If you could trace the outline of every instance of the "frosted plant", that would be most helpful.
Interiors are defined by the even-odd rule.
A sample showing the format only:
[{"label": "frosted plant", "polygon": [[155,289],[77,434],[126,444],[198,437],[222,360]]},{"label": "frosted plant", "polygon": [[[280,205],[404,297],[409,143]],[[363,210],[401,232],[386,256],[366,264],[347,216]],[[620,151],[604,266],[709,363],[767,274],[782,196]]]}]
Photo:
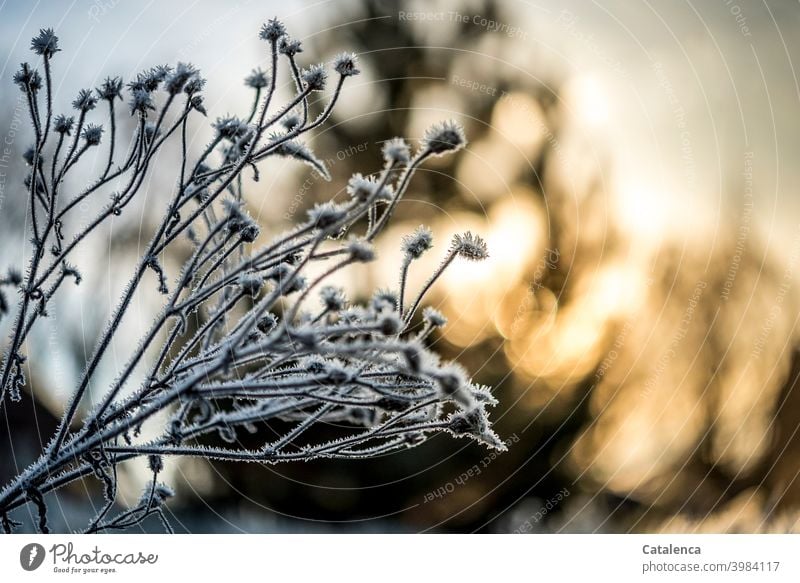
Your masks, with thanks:
[{"label": "frosted plant", "polygon": [[[153,167],[154,156],[171,141],[181,149],[180,175],[159,222],[66,405],[58,430],[35,462],[0,491],[0,516],[6,533],[18,526],[15,509],[32,504],[40,531],[48,532],[48,496],[76,479],[95,478],[106,496],[85,532],[123,530],[155,515],[171,530],[162,509],[173,491],[159,480],[165,457],[195,456],[209,460],[273,463],[321,458],[364,458],[415,446],[437,431],[470,438],[497,449],[505,448],[490,427],[485,408],[496,404],[488,388],[474,384],[459,365],[441,362],[424,344],[429,333],[446,322],[436,310],[423,309],[422,324],[412,322],[426,291],[457,256],[479,261],[488,255],[483,240],[469,233],[455,237],[441,264],[422,289],[410,299],[406,282],[411,263],[433,247],[432,233],[424,227],[404,239],[399,291],[379,291],[364,305],[349,302],[343,291],[325,283],[337,271],[376,259],[372,243],[386,225],[424,160],[460,150],[466,142],[460,126],[448,121],[431,128],[415,151],[399,137],[385,142],[382,169],[367,177],[357,174],[349,181],[346,201],[321,203],[309,210],[307,220],[259,247],[259,227],[243,206],[244,172],[258,179],[260,162],[275,155],[304,161],[327,178],[327,168],[299,138],[327,121],[347,79],[359,73],[355,55],[340,54],[331,65],[299,65],[300,43],[289,38],[281,22],[273,19],[260,30],[269,55],[270,71],[254,70],[244,81],[254,92],[253,106],[244,117],[220,117],[213,125],[214,137],[197,159],[189,160],[186,137],[190,119],[206,114],[202,94],[205,82],[194,67],[186,63],[150,68],[125,85],[119,77],[108,78],[99,88],[79,92],[70,115],[53,115],[51,64],[61,48],[52,30],[41,30],[31,48],[41,59],[42,73],[24,63],[13,79],[26,97],[36,142],[24,156],[30,170],[26,184],[31,247],[27,269],[10,269],[0,281],[0,308],[7,313],[12,292],[20,295],[2,365],[0,407],[12,407],[26,388],[24,342],[62,286],[82,281],[79,269],[67,261],[89,233],[129,208]],[[153,284],[164,297],[163,306],[113,382],[93,404],[86,393],[139,287]],[[152,476],[137,505],[116,512],[118,463],[145,456]],[[108,150],[100,173],[79,192],[68,193],[65,180],[86,153],[102,146]],[[162,259],[180,237],[190,240],[192,252],[178,274],[169,274]],[[77,226],[71,213],[79,203],[111,191],[107,202],[86,226]],[[123,151],[115,119],[123,102],[137,123],[127,151]],[[282,105],[274,104],[279,63],[286,67],[294,82],[295,95]],[[268,436],[259,448],[245,448],[239,441],[242,432]],[[333,85],[328,103],[315,115],[311,96]],[[291,423],[278,437],[263,428],[272,419]],[[313,264],[325,265],[313,277],[308,271]],[[133,372],[145,366],[143,383]],[[314,428],[325,424],[325,440]],[[104,116],[104,126],[89,120]]]}]

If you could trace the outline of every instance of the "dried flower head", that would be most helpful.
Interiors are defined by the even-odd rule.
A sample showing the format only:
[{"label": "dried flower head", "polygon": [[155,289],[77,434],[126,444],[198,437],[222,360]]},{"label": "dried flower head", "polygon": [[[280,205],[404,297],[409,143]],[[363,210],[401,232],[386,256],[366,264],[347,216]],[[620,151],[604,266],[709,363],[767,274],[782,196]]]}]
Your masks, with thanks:
[{"label": "dried flower head", "polygon": [[452,120],[449,120],[432,125],[426,132],[422,143],[424,149],[434,155],[440,155],[460,149],[466,145],[466,140],[463,129],[458,123]]},{"label": "dried flower head", "polygon": [[300,126],[301,122],[301,116],[296,112],[290,112],[285,115],[281,121],[281,125],[287,130],[290,131],[294,130]]},{"label": "dried flower head", "polygon": [[188,96],[193,96],[192,104],[196,109],[197,107],[194,99],[200,99],[200,97],[195,95],[204,89],[206,82],[204,78],[200,77],[199,73],[192,76],[187,82],[183,90]]},{"label": "dried flower head", "polygon": [[302,45],[301,41],[288,38],[289,37],[283,37],[280,41],[278,50],[282,54],[292,57],[301,52],[303,52]]},{"label": "dried flower head", "polygon": [[455,363],[448,363],[440,368],[435,374],[435,376],[440,393],[443,398],[449,399],[453,399],[465,408],[471,407],[473,403],[470,387],[469,377],[463,367]]},{"label": "dried flower head", "polygon": [[6,278],[7,282],[14,286],[19,286],[22,282],[22,274],[17,268],[11,267],[7,269],[7,274]]},{"label": "dried flower head", "polygon": [[72,102],[73,108],[85,113],[95,108],[97,101],[97,97],[95,97],[92,91],[88,89],[83,89],[79,91],[77,98]]},{"label": "dried flower head", "polygon": [[146,114],[148,110],[155,110],[155,106],[152,97],[151,93],[143,89],[134,89],[132,95],[132,97],[130,102],[131,114],[138,112],[142,114]]},{"label": "dried flower head", "polygon": [[34,161],[34,158],[36,153],[36,149],[32,146],[24,151],[22,156],[27,165],[32,166]]},{"label": "dried flower head", "polygon": [[239,286],[243,293],[251,297],[257,297],[264,285],[264,279],[258,276],[250,274],[243,274],[239,279]]},{"label": "dried flower head", "polygon": [[353,53],[342,53],[337,55],[333,62],[333,69],[343,77],[348,77],[357,75],[361,72],[357,67],[357,56]]},{"label": "dried flower head", "polygon": [[271,18],[266,24],[262,25],[259,35],[261,39],[272,43],[276,43],[280,39],[286,34],[286,30],[283,24],[276,18]]},{"label": "dried flower head", "polygon": [[169,72],[165,77],[165,90],[172,95],[180,93],[184,88],[187,82],[192,78],[197,75],[197,71],[194,66],[188,63],[179,62],[173,71]]},{"label": "dried flower head", "polygon": [[123,82],[121,77],[107,77],[101,86],[95,90],[99,98],[112,101],[116,98],[122,99],[121,91],[122,93]]},{"label": "dried flower head", "polygon": [[485,241],[480,237],[469,232],[454,235],[452,242],[452,249],[461,256],[467,259],[476,261],[485,260],[488,256],[488,250]]},{"label": "dried flower head", "polygon": [[432,232],[428,227],[420,225],[412,234],[403,237],[402,246],[403,253],[412,259],[418,259],[427,251],[433,247],[433,236]]},{"label": "dried flower head", "polygon": [[327,72],[322,64],[315,64],[317,65],[312,65],[305,69],[301,73],[301,78],[308,88],[313,91],[320,91],[324,89],[327,81]]},{"label": "dried flower head", "polygon": [[406,141],[397,137],[385,142],[382,151],[385,162],[389,165],[399,164],[403,165],[409,163],[411,158],[410,149]]},{"label": "dried flower head", "polygon": [[28,63],[22,63],[19,70],[14,74],[13,79],[14,83],[18,85],[23,92],[29,90],[34,93],[38,91],[41,87],[42,83],[41,77],[38,72],[30,67]]},{"label": "dried flower head", "polygon": [[142,90],[151,93],[157,89],[160,83],[164,80],[171,70],[170,66],[162,65],[151,68],[138,74],[134,80],[128,83],[128,87],[132,94],[138,90]]},{"label": "dried flower head", "polygon": [[377,322],[377,326],[380,333],[386,336],[392,336],[401,332],[403,325],[402,321],[396,312],[382,312],[379,317]]},{"label": "dried flower head", "polygon": [[100,125],[93,124],[89,124],[83,129],[82,136],[90,147],[91,146],[97,145],[100,143],[103,131],[103,127]]},{"label": "dried flower head", "polygon": [[147,459],[148,459],[148,469],[155,474],[160,473],[164,467],[163,458],[158,455],[149,455]]},{"label": "dried flower head", "polygon": [[269,78],[266,72],[259,68],[255,68],[245,79],[245,85],[255,89],[261,89],[267,87],[269,84]]},{"label": "dried flower head", "polygon": [[478,440],[490,447],[499,451],[506,451],[507,447],[492,430],[486,414],[485,410],[481,404],[476,404],[474,407],[466,411],[454,414],[448,419],[448,430],[455,436],[460,437],[467,436]]},{"label": "dried flower head", "polygon": [[219,133],[220,137],[232,141],[237,140],[243,136],[249,131],[249,127],[247,123],[235,116],[224,116],[226,117],[217,118],[213,125],[214,129]]},{"label": "dried flower head", "polygon": [[337,312],[345,308],[347,302],[343,289],[332,286],[324,286],[320,291],[320,299],[325,309],[331,312]]},{"label": "dried flower head", "polygon": [[344,207],[329,201],[324,203],[319,203],[307,212],[310,224],[321,231],[330,232],[337,230],[342,222],[348,216]]},{"label": "dried flower head", "polygon": [[438,310],[434,308],[430,307],[426,307],[423,311],[423,317],[424,321],[435,327],[444,327],[447,323],[447,318]]},{"label": "dried flower head", "polygon": [[70,135],[74,122],[74,118],[70,116],[58,115],[54,120],[54,129],[57,133],[62,134]]},{"label": "dried flower head", "polygon": [[174,497],[175,493],[173,489],[167,485],[162,483],[158,483],[153,488],[151,483],[145,487],[144,491],[146,496],[152,489],[153,495],[151,504],[156,507],[162,505],[170,498]]},{"label": "dried flower head", "polygon": [[354,261],[366,263],[375,260],[375,252],[373,246],[365,240],[356,238],[351,238],[348,242],[346,247],[351,257]]},{"label": "dried flower head", "polygon": [[37,54],[47,58],[51,57],[57,52],[61,50],[58,47],[58,38],[51,27],[46,29],[40,29],[39,34],[31,40],[31,49]]},{"label": "dried flower head", "polygon": [[388,289],[378,289],[373,295],[371,302],[373,309],[378,312],[385,311],[385,310],[394,311],[398,309],[399,301],[398,293]]},{"label": "dried flower head", "polygon": [[366,202],[374,194],[375,183],[369,179],[364,177],[361,173],[354,173],[351,177],[348,182],[346,189],[347,193],[355,200],[362,202]]}]

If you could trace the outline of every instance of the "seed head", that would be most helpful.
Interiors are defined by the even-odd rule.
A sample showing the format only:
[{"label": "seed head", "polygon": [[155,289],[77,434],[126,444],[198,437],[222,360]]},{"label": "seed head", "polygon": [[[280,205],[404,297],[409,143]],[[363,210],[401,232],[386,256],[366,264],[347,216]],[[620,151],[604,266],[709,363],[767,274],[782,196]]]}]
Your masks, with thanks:
[{"label": "seed head", "polygon": [[257,89],[261,89],[267,87],[269,84],[269,79],[266,73],[262,69],[258,68],[252,70],[251,74],[245,78],[245,85],[252,88]]},{"label": "seed head", "polygon": [[346,216],[346,212],[344,208],[332,202],[327,202],[316,205],[308,211],[309,220],[317,229],[328,232],[332,230],[337,230],[343,220]]},{"label": "seed head", "polygon": [[423,141],[423,148],[432,154],[437,156],[460,149],[466,145],[466,139],[462,127],[456,121],[448,120],[431,126],[426,132]]},{"label": "seed head", "polygon": [[69,117],[62,115],[57,115],[54,121],[54,129],[57,133],[62,134],[70,135],[74,122],[73,117]]},{"label": "seed head", "polygon": [[366,178],[360,173],[357,173],[351,176],[346,189],[347,193],[354,199],[360,202],[367,202],[374,192],[375,184],[370,179]]},{"label": "seed head", "polygon": [[398,334],[402,328],[402,322],[397,313],[395,312],[383,312],[378,319],[378,328],[383,335],[388,336],[392,336]]},{"label": "seed head", "polygon": [[233,141],[241,137],[247,133],[249,129],[248,125],[237,117],[235,116],[225,116],[216,120],[213,126],[222,138]]},{"label": "seed head", "polygon": [[433,238],[432,231],[427,227],[421,225],[410,235],[404,236],[402,244],[402,251],[411,259],[418,259],[433,246]]},{"label": "seed head", "polygon": [[100,143],[103,131],[103,127],[99,125],[92,124],[88,124],[83,130],[82,135],[86,142],[90,146],[94,146]]},{"label": "seed head", "polygon": [[386,310],[391,311],[396,311],[399,304],[399,299],[396,293],[387,289],[378,289],[372,297],[371,303],[374,310],[381,312]]},{"label": "seed head", "polygon": [[411,156],[408,144],[401,138],[394,138],[385,142],[383,148],[383,156],[387,165],[400,164],[408,164]]},{"label": "seed head", "polygon": [[239,280],[239,286],[245,294],[255,298],[260,292],[265,281],[259,276],[248,274],[243,274]]},{"label": "seed head", "polygon": [[72,103],[73,108],[83,112],[87,112],[95,108],[97,102],[97,98],[93,94],[91,90],[85,89],[81,89],[76,98]]},{"label": "seed head", "polygon": [[479,403],[472,408],[462,412],[452,415],[448,421],[448,430],[457,437],[468,436],[482,442],[490,447],[499,451],[506,451],[507,447],[490,427],[485,410]]},{"label": "seed head", "polygon": [[291,131],[298,127],[301,122],[301,118],[299,114],[295,112],[291,112],[285,115],[281,121],[281,123],[286,130]]},{"label": "seed head", "polygon": [[20,87],[21,91],[26,92],[29,88],[34,94],[41,88],[42,82],[41,77],[38,72],[30,67],[28,63],[22,63],[19,70],[13,75],[13,81]]},{"label": "seed head", "polygon": [[58,38],[54,33],[52,28],[45,29],[40,29],[39,34],[31,40],[31,49],[37,54],[47,58],[51,57],[57,52],[61,50],[58,47]]},{"label": "seed head", "polygon": [[346,298],[342,289],[332,286],[325,286],[320,291],[320,300],[327,311],[336,312],[343,309],[346,305]]},{"label": "seed head", "polygon": [[121,77],[107,77],[101,86],[95,90],[97,94],[101,99],[112,101],[116,98],[122,99],[122,95],[121,95],[123,83]]},{"label": "seed head", "polygon": [[163,458],[158,455],[148,455],[148,466],[151,472],[156,473],[160,473],[164,467]]},{"label": "seed head", "polygon": [[327,81],[327,73],[321,63],[316,65],[312,65],[305,69],[301,73],[301,78],[308,88],[313,91],[320,91],[324,89]]},{"label": "seed head", "polygon": [[365,240],[362,239],[352,238],[347,242],[347,249],[351,258],[355,261],[365,263],[375,260],[375,252],[373,246]]},{"label": "seed head", "polygon": [[172,95],[180,93],[184,88],[187,82],[192,78],[197,75],[197,70],[193,65],[186,63],[179,62],[174,71],[168,73],[165,77],[165,90]]},{"label": "seed head", "polygon": [[146,115],[148,109],[151,110],[155,110],[155,106],[150,92],[143,89],[134,89],[130,103],[131,113],[139,112]]},{"label": "seed head", "polygon": [[286,34],[286,30],[283,24],[276,18],[273,18],[263,25],[259,35],[261,39],[272,43],[276,43],[280,39]]},{"label": "seed head", "polygon": [[282,54],[292,57],[301,52],[303,52],[302,45],[300,41],[291,39],[284,36],[280,41],[278,50]]},{"label": "seed head", "polygon": [[22,282],[22,273],[17,269],[12,267],[7,270],[7,281],[14,286],[19,286]]},{"label": "seed head", "polygon": [[426,307],[423,311],[423,319],[430,324],[435,327],[444,327],[447,323],[447,318],[439,311],[431,307]]},{"label": "seed head", "polygon": [[478,261],[488,258],[488,253],[487,246],[484,240],[480,237],[469,232],[462,234],[456,234],[452,240],[452,250],[465,258],[471,260]]},{"label": "seed head", "polygon": [[[200,99],[200,96],[195,95],[203,90],[206,80],[199,76],[199,74],[195,74],[188,80],[183,90],[186,94],[190,96],[194,96],[193,99]],[[193,103],[192,105],[197,109],[197,106]]]},{"label": "seed head", "polygon": [[333,60],[333,69],[343,77],[348,77],[357,75],[361,72],[357,67],[357,56],[353,53],[341,53]]}]

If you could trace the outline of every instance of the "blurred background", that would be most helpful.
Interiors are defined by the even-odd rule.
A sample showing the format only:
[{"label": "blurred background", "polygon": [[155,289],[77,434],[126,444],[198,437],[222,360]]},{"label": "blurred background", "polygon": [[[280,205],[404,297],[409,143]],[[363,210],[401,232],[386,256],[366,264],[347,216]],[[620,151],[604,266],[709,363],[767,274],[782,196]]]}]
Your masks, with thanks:
[{"label": "blurred background", "polygon": [[[355,296],[396,285],[402,236],[423,223],[433,228],[440,250],[453,233],[470,229],[486,237],[492,258],[482,264],[454,265],[429,298],[451,321],[434,343],[436,350],[463,363],[479,382],[493,386],[500,403],[494,412],[497,432],[510,443],[509,453],[490,457],[479,447],[441,435],[420,448],[370,461],[267,466],[181,461],[168,468],[179,495],[171,506],[176,530],[194,532],[783,532],[800,530],[800,363],[796,274],[800,268],[800,88],[794,67],[800,56],[800,6],[792,0],[765,2],[494,1],[134,2],[123,0],[44,1],[0,4],[0,132],[11,159],[0,168],[0,262],[22,266],[21,156],[31,138],[12,73],[29,56],[28,41],[40,27],[54,26],[64,48],[55,64],[57,111],[66,110],[79,88],[96,86],[109,74],[129,78],[150,65],[190,60],[205,74],[208,118],[248,111],[251,97],[241,81],[255,66],[267,67],[267,53],[256,35],[261,23],[276,14],[305,46],[302,63],[329,60],[342,49],[359,53],[363,72],[346,89],[333,119],[309,144],[332,170],[331,183],[292,161],[271,162],[249,189],[249,209],[272,236],[301,217],[313,203],[340,195],[351,174],[380,168],[380,142],[398,134],[417,141],[431,122],[453,117],[464,125],[471,145],[459,155],[429,164],[420,172],[379,245],[380,261],[339,279]],[[31,382],[22,405],[5,408],[0,433],[0,483],[30,462],[53,433],[57,417],[118,294],[175,172],[154,176],[141,207],[96,237],[74,262],[83,267],[87,283],[68,293],[29,343]],[[111,379],[161,297],[143,294],[102,374]],[[85,525],[84,491],[60,496],[62,528]],[[133,463],[123,471],[131,502],[147,476]],[[196,123],[189,138],[195,152],[206,144],[211,129]],[[419,263],[410,284],[418,287],[436,264]]]}]

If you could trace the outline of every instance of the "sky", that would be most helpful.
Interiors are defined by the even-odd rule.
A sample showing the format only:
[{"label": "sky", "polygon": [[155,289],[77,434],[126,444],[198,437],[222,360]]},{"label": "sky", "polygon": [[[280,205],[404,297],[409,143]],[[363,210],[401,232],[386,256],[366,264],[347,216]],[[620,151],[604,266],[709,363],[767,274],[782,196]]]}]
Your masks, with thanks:
[{"label": "sky", "polygon": [[[406,2],[398,8],[387,8],[386,15],[397,19],[399,11],[443,13],[445,22],[414,23],[430,29],[427,38],[435,43],[438,29],[457,12],[502,41],[519,47],[520,66],[537,77],[567,79],[566,104],[597,143],[610,150],[609,170],[615,176],[619,213],[631,228],[645,234],[673,228],[686,233],[719,228],[722,223],[742,217],[744,191],[753,189],[753,214],[764,236],[786,242],[794,237],[800,205],[794,195],[800,187],[800,169],[793,163],[800,146],[800,90],[794,64],[800,54],[800,15],[795,2],[737,3],[733,0],[716,2],[542,1],[507,0],[500,3],[503,20],[493,31],[474,2],[466,1]],[[255,33],[262,22],[276,13],[297,36],[307,41],[331,27],[345,27],[359,17],[353,1],[286,2],[241,0],[236,2],[134,2],[126,0],[20,1],[0,2],[0,80],[6,92],[19,61],[29,58],[28,41],[40,26],[55,26],[65,50],[56,89],[65,104],[79,87],[97,84],[105,75],[121,73],[126,78],[155,63],[188,60],[199,66],[210,80],[207,103],[215,115],[244,108],[249,97],[241,88],[241,78],[267,57]]]}]

